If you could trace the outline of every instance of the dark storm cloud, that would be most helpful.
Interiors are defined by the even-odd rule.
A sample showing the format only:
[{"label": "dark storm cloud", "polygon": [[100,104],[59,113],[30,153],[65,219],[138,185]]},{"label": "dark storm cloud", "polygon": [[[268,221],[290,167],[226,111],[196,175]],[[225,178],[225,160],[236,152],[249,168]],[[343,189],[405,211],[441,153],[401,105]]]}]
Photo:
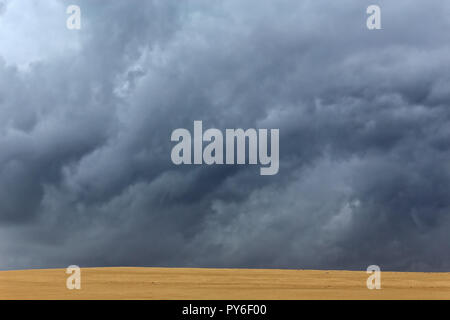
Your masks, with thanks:
[{"label": "dark storm cloud", "polygon": [[[83,18],[81,31],[64,31],[57,40],[64,49],[70,43],[78,44],[63,54],[43,52],[24,69],[5,59],[0,65],[0,162],[0,264],[2,268],[124,265],[322,268],[362,269],[373,263],[385,269],[420,270],[448,270],[450,263],[449,247],[444,240],[449,229],[449,118],[450,50],[448,33],[450,5],[443,1],[418,2],[413,6],[410,1],[381,2],[383,31],[368,31],[365,25],[367,2],[355,1],[227,1],[108,1],[79,1]],[[255,166],[177,167],[170,162],[170,133],[180,127],[192,130],[193,120],[203,120],[204,127],[231,128],[280,128],[280,172],[276,176],[260,177]]]}]

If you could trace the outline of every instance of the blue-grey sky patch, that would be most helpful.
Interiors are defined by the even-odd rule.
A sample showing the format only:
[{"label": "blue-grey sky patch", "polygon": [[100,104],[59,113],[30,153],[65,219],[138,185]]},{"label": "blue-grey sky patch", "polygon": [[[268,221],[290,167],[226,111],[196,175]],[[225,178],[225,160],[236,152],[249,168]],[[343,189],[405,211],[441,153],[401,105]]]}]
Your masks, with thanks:
[{"label": "blue-grey sky patch", "polygon": [[[0,268],[63,267],[74,264],[85,266],[275,267],[290,268],[363,269],[375,263],[383,270],[449,271],[450,265],[450,245],[447,240],[450,227],[450,38],[450,2],[443,0],[377,1],[382,10],[382,31],[366,29],[366,9],[373,1],[282,0],[278,1],[244,0],[179,0],[125,1],[77,0],[82,12],[82,30],[66,30],[66,10],[71,1],[14,0],[0,3]],[[171,132],[177,128],[192,128],[193,120],[202,120],[205,128],[280,128],[280,171],[276,176],[261,177],[256,166],[174,166],[170,160]]]}]

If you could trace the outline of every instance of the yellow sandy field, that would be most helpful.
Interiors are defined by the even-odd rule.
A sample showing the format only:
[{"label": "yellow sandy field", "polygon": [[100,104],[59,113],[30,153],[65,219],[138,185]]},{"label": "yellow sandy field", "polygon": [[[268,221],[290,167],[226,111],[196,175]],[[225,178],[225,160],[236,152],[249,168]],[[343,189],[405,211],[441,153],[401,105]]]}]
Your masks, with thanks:
[{"label": "yellow sandy field", "polygon": [[265,299],[269,300],[278,299],[450,299],[450,273],[413,273],[381,272],[381,290],[367,290],[366,281],[369,275],[365,272],[343,271],[272,270],[254,269],[183,269],[161,268],[87,268],[81,270],[81,290],[69,290],[65,287],[68,276],[63,269],[56,269],[13,271],[0,271],[0,299],[164,299],[191,299],[195,300],[204,299],[209,300],[222,299],[241,300]]}]

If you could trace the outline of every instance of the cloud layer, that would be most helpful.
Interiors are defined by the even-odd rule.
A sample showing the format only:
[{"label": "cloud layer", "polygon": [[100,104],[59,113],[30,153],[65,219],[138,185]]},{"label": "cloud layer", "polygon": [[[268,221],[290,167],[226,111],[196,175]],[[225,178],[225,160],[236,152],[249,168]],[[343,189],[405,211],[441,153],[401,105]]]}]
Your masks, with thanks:
[{"label": "cloud layer", "polygon": [[[374,263],[383,269],[433,271],[450,270],[450,245],[447,240],[450,227],[450,36],[450,3],[446,1],[378,1],[382,9],[382,30],[368,31],[366,25],[368,1],[314,1],[198,0],[108,1],[76,0],[82,11],[82,30],[72,31],[65,28],[67,1],[17,1],[0,3],[0,268],[88,266],[185,266],[362,269]],[[228,128],[280,128],[280,172],[277,176],[261,177],[257,166],[174,166],[170,160],[170,133],[178,127],[191,129],[194,120],[202,120],[205,127]]]}]

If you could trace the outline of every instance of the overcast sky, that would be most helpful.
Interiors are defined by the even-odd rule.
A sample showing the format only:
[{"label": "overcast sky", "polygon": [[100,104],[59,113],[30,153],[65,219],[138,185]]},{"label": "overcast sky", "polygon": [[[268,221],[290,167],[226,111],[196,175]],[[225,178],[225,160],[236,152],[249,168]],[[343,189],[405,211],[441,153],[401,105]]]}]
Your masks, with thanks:
[{"label": "overcast sky", "polygon": [[[0,0],[0,269],[79,266],[140,266],[365,269],[374,263],[384,270],[427,271],[450,271],[450,4],[449,0],[341,1],[307,0],[102,0]],[[179,128],[193,129],[193,120],[202,120],[204,128],[278,128],[280,132],[280,172],[273,176],[259,176],[259,166],[175,166],[170,160],[172,130]],[[66,7],[72,3],[81,6],[82,30],[66,29]],[[369,4],[381,5],[382,30],[368,30],[366,9]]]}]

